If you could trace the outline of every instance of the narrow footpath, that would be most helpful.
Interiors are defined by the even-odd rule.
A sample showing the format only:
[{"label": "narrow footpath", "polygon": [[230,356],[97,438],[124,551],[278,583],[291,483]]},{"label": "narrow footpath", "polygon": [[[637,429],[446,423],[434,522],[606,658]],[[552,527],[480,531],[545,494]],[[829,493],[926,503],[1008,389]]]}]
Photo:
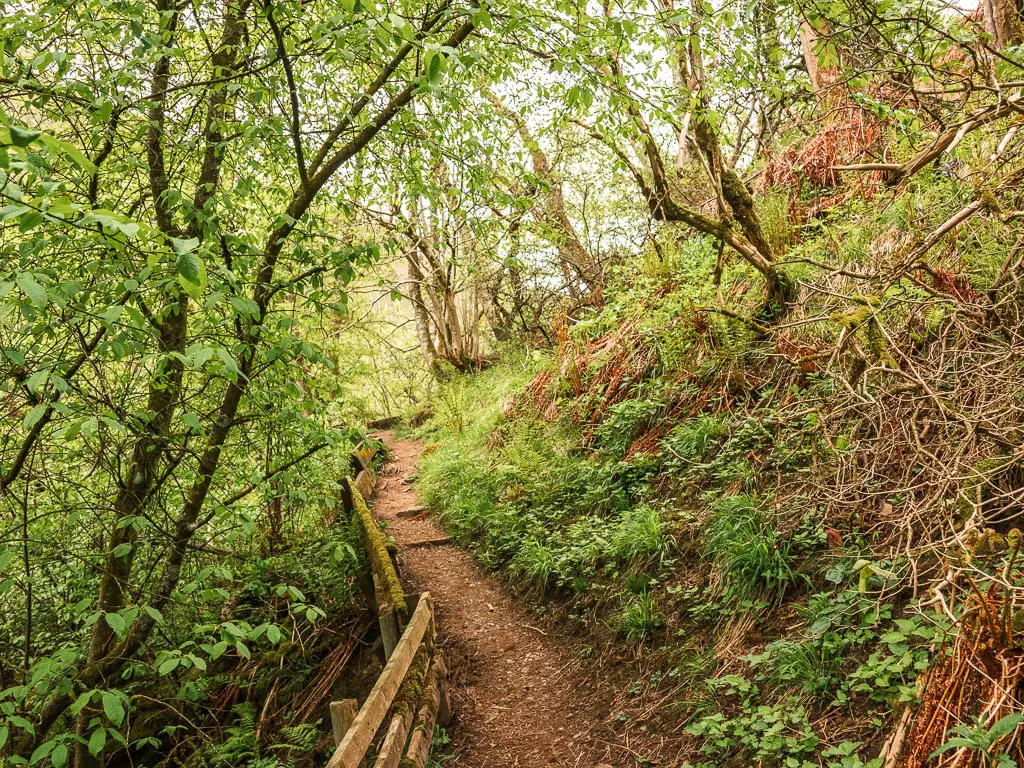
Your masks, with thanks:
[{"label": "narrow footpath", "polygon": [[452,673],[451,693],[455,720],[452,733],[454,757],[445,765],[463,768],[560,768],[564,767],[605,768],[636,765],[635,754],[627,744],[616,744],[615,735],[606,724],[607,706],[594,699],[608,699],[607,693],[597,697],[592,683],[584,682],[579,654],[553,640],[497,577],[482,572],[469,553],[450,543],[421,545],[425,542],[446,537],[439,524],[424,513],[408,518],[408,511],[419,504],[410,480],[422,447],[414,441],[398,440],[390,432],[381,434],[390,451],[390,460],[378,485],[374,513],[398,545],[400,571],[409,588],[430,592],[439,617],[439,631]]}]

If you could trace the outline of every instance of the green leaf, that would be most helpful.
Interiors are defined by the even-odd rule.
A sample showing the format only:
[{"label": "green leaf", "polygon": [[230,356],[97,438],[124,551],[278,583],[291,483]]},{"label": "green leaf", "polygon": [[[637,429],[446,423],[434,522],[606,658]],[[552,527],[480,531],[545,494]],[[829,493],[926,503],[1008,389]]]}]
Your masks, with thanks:
[{"label": "green leaf", "polygon": [[1016,729],[1024,720],[1024,714],[1020,713],[1013,713],[1003,717],[991,726],[988,732],[990,738],[994,741],[1007,735]]},{"label": "green leaf", "polygon": [[131,544],[126,542],[120,544],[115,547],[112,553],[116,558],[122,558],[131,552],[132,548]]},{"label": "green leaf", "polygon": [[170,238],[172,246],[176,254],[181,255],[194,251],[199,244],[198,238],[181,239],[175,238]]},{"label": "green leaf", "polygon": [[167,675],[179,666],[180,659],[176,658],[170,658],[161,663],[158,668],[158,675],[165,676]]},{"label": "green leaf", "polygon": [[49,370],[38,370],[26,379],[24,383],[25,388],[31,393],[35,394],[49,380],[50,374]]},{"label": "green leaf", "polygon": [[100,416],[99,418],[107,427],[116,432],[124,433],[128,430],[122,424],[112,417],[106,416]]},{"label": "green leaf", "polygon": [[126,623],[123,617],[117,613],[105,613],[105,620],[107,624],[119,637],[123,637],[126,627]]},{"label": "green leaf", "polygon": [[29,764],[34,765],[43,760],[52,750],[55,744],[53,741],[48,741],[39,745],[32,753],[29,759]]},{"label": "green leaf", "polygon": [[111,324],[117,322],[122,314],[123,308],[117,304],[109,307],[99,315],[107,324]]},{"label": "green leaf", "polygon": [[182,252],[178,257],[176,261],[176,269],[179,275],[194,284],[199,284],[200,270],[200,260],[196,255],[190,252]]},{"label": "green leaf", "polygon": [[13,715],[8,717],[9,723],[18,727],[35,736],[35,729],[32,723],[23,717]]},{"label": "green leaf", "polygon": [[12,143],[18,147],[26,147],[42,135],[42,131],[32,130],[11,124],[9,127]]},{"label": "green leaf", "polygon": [[106,742],[106,730],[103,728],[99,728],[93,732],[88,742],[88,750],[93,756],[97,756],[102,752]]},{"label": "green leaf", "polygon": [[158,624],[163,624],[164,618],[160,611],[150,606],[146,606],[145,609],[146,613],[150,616],[151,619]]},{"label": "green leaf", "polygon": [[4,222],[21,216],[31,211],[31,209],[23,205],[8,205],[0,209],[0,222]]},{"label": "green leaf", "polygon": [[51,755],[51,762],[54,768],[60,768],[67,764],[68,750],[66,746],[62,744],[58,744],[54,749]]},{"label": "green leaf", "polygon": [[254,319],[258,318],[259,312],[259,305],[254,301],[246,297],[238,296],[231,296],[229,302],[236,313],[244,317],[251,317]]},{"label": "green leaf", "polygon": [[120,726],[123,722],[126,714],[124,705],[119,695],[113,692],[105,692],[102,697],[102,704],[104,712],[110,721],[116,726]]},{"label": "green leaf", "polygon": [[96,692],[95,689],[81,693],[69,709],[72,715],[77,716],[81,711],[91,700]]},{"label": "green leaf", "polygon": [[428,52],[425,64],[425,68],[428,81],[433,85],[437,84],[447,67],[447,61],[444,55],[436,51]]},{"label": "green leaf", "polygon": [[76,164],[84,170],[91,174],[98,170],[95,164],[82,152],[72,143],[60,140],[47,134],[41,134],[41,141],[47,149],[56,154],[65,154]]},{"label": "green leaf", "polygon": [[15,279],[16,283],[29,298],[34,303],[41,308],[46,306],[48,302],[47,292],[43,286],[36,280],[32,274],[26,272],[22,272],[17,275]]},{"label": "green leaf", "polygon": [[93,209],[77,223],[83,226],[97,223],[106,229],[122,233],[128,238],[134,238],[142,228],[138,223],[127,220],[124,216],[105,209]]},{"label": "green leaf", "polygon": [[187,426],[196,431],[200,431],[202,428],[198,415],[191,413],[182,413],[179,417],[182,422]]},{"label": "green leaf", "polygon": [[23,421],[23,428],[28,430],[35,426],[45,414],[48,407],[48,403],[39,403],[32,408],[25,417]]},{"label": "green leaf", "polygon": [[233,382],[237,380],[239,372],[236,362],[229,352],[222,348],[218,348],[215,353],[221,364],[222,370],[225,376],[228,380]]}]

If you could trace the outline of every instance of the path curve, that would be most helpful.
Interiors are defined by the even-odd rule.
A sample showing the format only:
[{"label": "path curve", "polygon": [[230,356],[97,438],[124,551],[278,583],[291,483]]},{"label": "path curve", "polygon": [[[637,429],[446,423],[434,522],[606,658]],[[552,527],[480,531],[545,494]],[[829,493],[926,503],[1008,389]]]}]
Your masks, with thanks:
[{"label": "path curve", "polygon": [[469,768],[611,768],[617,764],[602,716],[586,705],[590,693],[579,686],[581,662],[576,654],[552,640],[495,576],[484,573],[465,550],[451,544],[415,546],[409,544],[445,537],[438,523],[429,517],[399,518],[396,514],[419,504],[409,481],[420,455],[420,444],[382,433],[391,455],[377,490],[374,513],[397,543],[402,580],[417,591],[430,591],[438,616],[439,631],[453,672],[452,700],[455,719],[453,738],[454,758],[445,765]]}]

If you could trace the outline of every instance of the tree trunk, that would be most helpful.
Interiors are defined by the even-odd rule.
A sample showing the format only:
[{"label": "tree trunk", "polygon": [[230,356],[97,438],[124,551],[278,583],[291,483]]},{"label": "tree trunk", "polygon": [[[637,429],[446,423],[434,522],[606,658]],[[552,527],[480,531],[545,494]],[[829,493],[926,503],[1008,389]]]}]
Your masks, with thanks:
[{"label": "tree trunk", "polygon": [[999,50],[1012,46],[1019,45],[1024,41],[1024,28],[1021,17],[1021,8],[1016,0],[984,0],[983,6],[987,29],[994,39],[995,46]]},{"label": "tree trunk", "polygon": [[410,283],[408,294],[409,299],[412,304],[418,340],[423,358],[428,370],[436,376],[438,372],[438,355],[431,335],[429,315],[423,301],[422,291],[423,275],[413,255],[409,254],[407,258],[408,275]]},{"label": "tree trunk", "polygon": [[[134,561],[138,530],[133,521],[143,510],[151,494],[156,490],[159,468],[166,452],[173,415],[183,385],[184,367],[180,359],[188,340],[189,296],[182,291],[165,309],[159,324],[158,344],[162,355],[150,379],[146,410],[148,420],[140,437],[136,440],[127,473],[120,480],[120,488],[114,504],[113,522],[105,547],[105,560],[100,579],[96,609],[101,617],[93,624],[87,660],[91,666],[106,656],[114,639],[114,632],[105,617],[125,607],[127,590]],[[226,88],[213,86],[209,93],[204,137],[206,146],[193,202],[194,211],[203,211],[218,186],[224,149],[219,126],[229,108]],[[161,96],[154,108],[158,119],[151,125],[147,139],[149,150],[151,185],[159,222],[168,236],[180,234],[170,214],[160,200],[167,188],[168,181],[164,167],[162,146],[163,106]],[[242,39],[248,0],[227,3],[224,13],[224,27],[218,47],[211,58],[213,78],[223,77],[238,65],[237,49]],[[93,712],[87,707],[78,715],[76,733],[83,739],[75,744],[74,762],[77,768],[90,768],[101,764],[100,758],[89,753],[84,741]],[[154,93],[164,93],[169,82],[169,60],[162,56],[155,67]],[[165,0],[159,7],[172,12],[167,23],[172,34],[178,22],[180,11]],[[194,218],[187,234],[202,240],[203,229]]]},{"label": "tree trunk", "polygon": [[601,265],[583,245],[575,228],[568,216],[561,179],[555,177],[548,157],[519,114],[506,106],[492,93],[485,91],[486,96],[498,113],[512,123],[530,154],[533,173],[546,187],[544,205],[536,215],[537,219],[553,231],[553,236],[548,238],[557,248],[560,267],[571,295],[575,298],[580,294],[571,275],[575,274],[592,291],[603,287],[604,277]]},{"label": "tree trunk", "polygon": [[[676,147],[675,168],[677,173],[682,174],[693,157],[692,126],[692,114],[690,92],[691,75],[686,42],[688,36],[680,25],[666,21],[662,25],[663,32],[672,46],[674,59],[672,70],[673,80],[680,119],[676,132]],[[675,0],[659,0],[659,4],[664,14],[675,14]]]}]

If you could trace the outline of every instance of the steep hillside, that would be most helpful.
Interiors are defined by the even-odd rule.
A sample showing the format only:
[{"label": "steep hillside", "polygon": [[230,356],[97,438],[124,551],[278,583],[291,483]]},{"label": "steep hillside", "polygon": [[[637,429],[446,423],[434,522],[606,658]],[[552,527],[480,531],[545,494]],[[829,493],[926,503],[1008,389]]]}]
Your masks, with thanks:
[{"label": "steep hillside", "polygon": [[[972,726],[983,713],[990,725],[1011,710],[1007,693],[1021,684],[1024,657],[1015,640],[1021,579],[1019,563],[1021,376],[1020,275],[1003,221],[1014,194],[980,198],[941,170],[923,176],[901,194],[839,204],[807,221],[805,199],[775,207],[800,298],[784,321],[766,328],[746,269],[729,266],[715,287],[716,251],[708,240],[689,239],[669,263],[625,267],[599,309],[562,322],[552,354],[507,354],[503,364],[476,377],[449,382],[423,432],[438,445],[422,462],[421,488],[449,531],[488,565],[539,597],[542,610],[623,654],[657,654],[662,678],[636,681],[673,692],[657,714],[661,727],[684,726],[693,765],[880,766],[903,745],[902,765],[919,765],[962,725],[968,746],[1006,742],[1020,716],[1002,722],[1003,730]],[[925,263],[921,244],[939,240]]]}]

